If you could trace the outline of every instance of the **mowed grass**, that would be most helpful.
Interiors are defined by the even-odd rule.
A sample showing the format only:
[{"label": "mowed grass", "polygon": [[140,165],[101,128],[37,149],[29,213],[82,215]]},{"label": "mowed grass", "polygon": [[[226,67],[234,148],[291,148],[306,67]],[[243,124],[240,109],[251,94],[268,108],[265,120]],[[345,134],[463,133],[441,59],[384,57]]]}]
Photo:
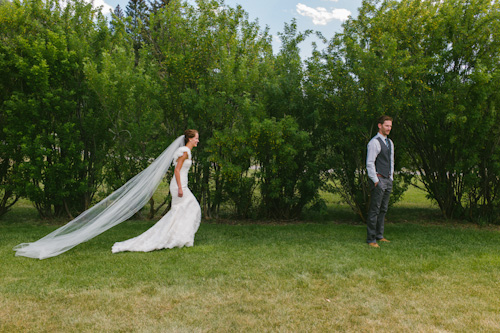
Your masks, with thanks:
[{"label": "mowed grass", "polygon": [[[203,222],[197,234],[194,247],[143,253],[111,254],[112,243],[140,234],[155,221],[128,221],[57,257],[41,260],[13,256],[12,247],[19,243],[38,239],[57,227],[40,222],[28,207],[18,207],[0,223],[0,332],[277,332],[386,331],[444,332],[449,331],[500,331],[500,233],[497,227],[480,228],[464,223],[442,223],[438,209],[422,200],[422,207],[405,206],[404,202],[390,209],[385,235],[393,242],[381,245],[381,249],[371,249],[364,243],[366,230],[351,214],[351,224],[345,207],[332,208],[330,221],[319,223],[277,223],[270,221],[254,225],[247,223],[220,224]],[[332,214],[339,210],[340,222]]]}]

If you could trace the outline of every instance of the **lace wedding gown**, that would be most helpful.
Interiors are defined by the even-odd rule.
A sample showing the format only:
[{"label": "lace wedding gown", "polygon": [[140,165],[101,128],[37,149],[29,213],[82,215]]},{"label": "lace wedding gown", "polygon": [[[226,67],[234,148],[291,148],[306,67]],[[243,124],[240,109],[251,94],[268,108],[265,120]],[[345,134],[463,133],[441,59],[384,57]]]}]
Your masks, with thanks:
[{"label": "lace wedding gown", "polygon": [[184,161],[180,172],[181,184],[183,192],[183,197],[178,197],[178,186],[174,175],[170,183],[170,191],[172,198],[172,203],[170,211],[153,226],[142,234],[134,238],[121,242],[115,243],[112,248],[113,253],[128,251],[141,252],[147,252],[166,248],[183,247],[189,247],[193,246],[195,234],[199,227],[201,219],[201,211],[199,203],[188,187],[188,172],[192,164],[191,151],[189,148],[184,146],[177,149],[174,154],[173,159],[174,167],[177,163],[177,159],[187,152],[189,157]]}]

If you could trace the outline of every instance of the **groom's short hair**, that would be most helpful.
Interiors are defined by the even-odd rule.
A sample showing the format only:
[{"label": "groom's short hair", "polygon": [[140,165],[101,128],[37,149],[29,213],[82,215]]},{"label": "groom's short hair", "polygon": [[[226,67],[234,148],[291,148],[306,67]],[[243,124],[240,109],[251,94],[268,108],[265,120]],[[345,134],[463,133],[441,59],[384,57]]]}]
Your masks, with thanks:
[{"label": "groom's short hair", "polygon": [[393,118],[389,116],[385,115],[381,116],[378,120],[378,124],[382,124],[386,121],[393,121]]}]

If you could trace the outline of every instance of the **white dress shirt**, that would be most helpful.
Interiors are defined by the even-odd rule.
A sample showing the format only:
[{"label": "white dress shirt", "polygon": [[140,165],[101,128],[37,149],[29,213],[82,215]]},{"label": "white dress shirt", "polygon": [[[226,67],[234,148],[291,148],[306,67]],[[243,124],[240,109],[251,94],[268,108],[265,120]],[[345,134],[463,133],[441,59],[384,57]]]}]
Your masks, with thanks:
[{"label": "white dress shirt", "polygon": [[[378,155],[381,151],[380,141],[376,138],[380,137],[384,143],[387,136],[383,136],[379,131],[370,141],[367,146],[367,153],[366,166],[369,178],[376,184],[379,180],[377,174],[375,165],[375,161]],[[387,140],[391,146],[391,166],[390,179],[393,180],[394,168],[394,146],[391,139]]]}]

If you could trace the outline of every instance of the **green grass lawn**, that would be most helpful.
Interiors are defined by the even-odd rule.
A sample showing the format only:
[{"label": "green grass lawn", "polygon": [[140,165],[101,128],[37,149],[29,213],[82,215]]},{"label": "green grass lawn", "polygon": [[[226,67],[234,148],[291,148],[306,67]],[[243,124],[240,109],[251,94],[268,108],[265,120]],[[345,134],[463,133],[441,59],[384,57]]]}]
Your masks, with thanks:
[{"label": "green grass lawn", "polygon": [[393,242],[381,245],[381,249],[371,249],[364,243],[366,230],[363,224],[349,222],[346,207],[338,207],[340,220],[335,219],[333,207],[331,221],[319,223],[216,224],[203,222],[197,234],[194,247],[143,253],[112,254],[110,250],[114,242],[130,238],[146,230],[155,221],[128,221],[57,257],[41,260],[13,256],[12,247],[19,243],[38,239],[57,227],[39,222],[30,207],[19,206],[0,223],[0,332],[115,332],[265,332],[396,331],[442,332],[451,331],[500,331],[500,230],[496,227],[479,228],[465,223],[448,222],[442,226],[438,209],[423,200],[421,205],[401,203],[391,208],[386,227],[386,236]]}]

